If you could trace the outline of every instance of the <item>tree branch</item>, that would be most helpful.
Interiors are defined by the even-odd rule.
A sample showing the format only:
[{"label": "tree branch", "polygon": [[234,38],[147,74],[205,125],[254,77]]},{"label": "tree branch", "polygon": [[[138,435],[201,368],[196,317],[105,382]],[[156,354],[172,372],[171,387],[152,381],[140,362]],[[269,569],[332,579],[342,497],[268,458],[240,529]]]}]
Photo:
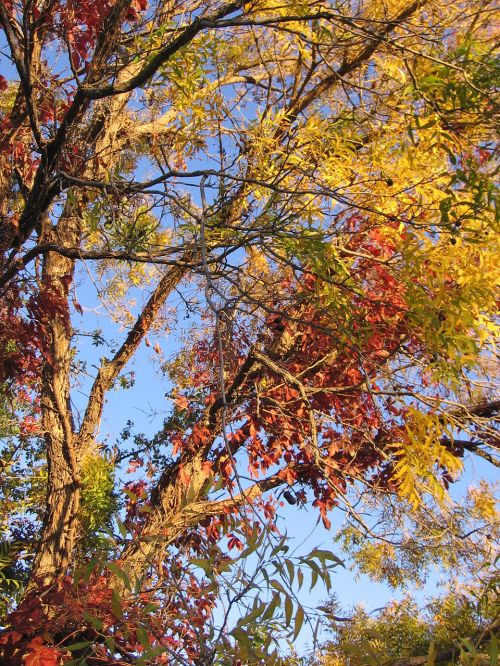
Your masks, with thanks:
[{"label": "tree branch", "polygon": [[211,516],[217,516],[223,514],[226,510],[236,508],[243,504],[247,504],[266,492],[287,483],[284,479],[279,477],[279,473],[256,482],[251,486],[243,491],[243,492],[226,499],[215,501],[206,500],[198,501],[188,504],[182,512],[180,512],[178,519],[168,524],[174,527],[178,526],[180,533],[186,529],[195,527],[205,518]]},{"label": "tree branch", "polygon": [[373,34],[371,41],[355,58],[343,64],[335,71],[330,75],[326,77],[296,103],[293,112],[295,116],[305,111],[307,107],[335,84],[343,77],[355,71],[359,66],[367,61],[375,52],[380,43],[384,41],[385,37],[400,24],[403,20],[407,19],[428,2],[428,0],[415,0],[399,14],[393,19],[384,24],[383,28],[378,32]]},{"label": "tree branch", "polygon": [[212,14],[204,18],[197,18],[186,28],[180,34],[173,42],[165,46],[135,75],[129,79],[117,85],[109,85],[101,87],[85,83],[80,89],[83,97],[89,100],[95,100],[110,96],[129,92],[145,84],[157,71],[163,65],[176,53],[182,48],[188,44],[203,30],[217,28],[217,21],[222,18],[242,8],[243,4],[242,0],[238,0],[222,7]]},{"label": "tree branch", "polygon": [[136,350],[153,323],[158,312],[169,296],[185,276],[189,265],[196,258],[193,252],[187,252],[182,263],[172,267],[160,281],[120,348],[116,353],[112,360],[104,362],[100,368],[91,390],[87,407],[80,431],[78,435],[79,445],[84,446],[92,440],[99,423],[104,405],[105,394],[110,388],[125,365]]},{"label": "tree branch", "polygon": [[449,413],[451,416],[467,420],[471,420],[475,417],[488,419],[497,416],[500,412],[500,400],[493,400],[485,402],[470,406],[465,406]]},{"label": "tree branch", "polygon": [[[167,248],[158,253],[135,253],[127,251],[115,251],[111,250],[95,251],[86,251],[77,246],[65,247],[55,243],[43,243],[36,246],[12,262],[10,266],[0,277],[0,288],[4,287],[11,279],[37,257],[52,252],[56,253],[70,259],[96,261],[110,259],[128,261],[153,265],[174,266],[184,265],[183,258],[175,258],[174,255],[180,252],[180,248]],[[194,266],[194,263],[185,263],[186,267]]]}]

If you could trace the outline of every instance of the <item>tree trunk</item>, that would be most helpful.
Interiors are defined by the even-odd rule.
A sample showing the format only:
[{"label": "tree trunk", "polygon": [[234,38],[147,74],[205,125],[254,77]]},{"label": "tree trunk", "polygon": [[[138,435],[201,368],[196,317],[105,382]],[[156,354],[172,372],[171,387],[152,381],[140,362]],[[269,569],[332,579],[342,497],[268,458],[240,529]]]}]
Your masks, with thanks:
[{"label": "tree trunk", "polygon": [[[31,578],[47,583],[65,571],[74,546],[77,530],[77,520],[80,498],[80,479],[77,456],[74,446],[74,431],[70,400],[70,371],[72,334],[68,298],[68,290],[73,278],[75,261],[50,251],[45,258],[42,275],[41,293],[46,300],[43,304],[48,341],[47,355],[42,376],[41,404],[43,436],[45,441],[47,461],[48,484],[44,522]],[[73,215],[69,203],[57,226],[47,232],[49,242],[73,246],[78,244],[81,225],[77,215]]]},{"label": "tree trunk", "polygon": [[[64,573],[71,558],[78,534],[78,515],[80,500],[80,479],[79,460],[86,449],[93,441],[93,437],[81,438],[75,433],[70,401],[71,326],[68,293],[73,280],[75,260],[50,251],[45,257],[42,276],[42,290],[46,290],[57,303],[56,313],[49,312],[45,324],[49,333],[50,347],[43,373],[41,398],[43,436],[45,440],[48,472],[46,511],[41,537],[31,576],[32,581],[43,581],[46,585]],[[116,151],[121,149],[126,137],[117,138],[125,120],[124,111],[129,95],[118,95],[111,100],[97,105],[89,130],[101,160],[97,166],[90,160],[85,177],[102,177],[111,162]],[[79,203],[68,201],[56,226],[52,228],[47,214],[46,219],[46,229],[42,229],[39,241],[72,248],[80,246],[83,221]],[[79,196],[75,191],[74,198]]]}]

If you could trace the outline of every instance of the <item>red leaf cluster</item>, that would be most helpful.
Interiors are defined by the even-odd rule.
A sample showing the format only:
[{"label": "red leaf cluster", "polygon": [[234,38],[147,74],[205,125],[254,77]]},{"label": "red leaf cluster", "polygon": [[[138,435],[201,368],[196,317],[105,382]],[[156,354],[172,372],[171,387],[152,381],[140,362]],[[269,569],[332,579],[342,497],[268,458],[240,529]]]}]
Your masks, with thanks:
[{"label": "red leaf cluster", "polygon": [[[341,293],[344,308],[337,312],[328,299],[324,278],[306,270],[299,283],[286,282],[282,287],[297,304],[284,315],[271,314],[252,341],[243,326],[240,331],[235,320],[231,339],[225,346],[223,362],[227,390],[240,371],[257,339],[260,349],[278,349],[275,341],[288,340],[282,351],[269,351],[269,365],[261,362],[238,392],[244,399],[229,409],[233,427],[227,434],[227,443],[233,452],[245,451],[250,476],[256,480],[278,469],[279,477],[290,485],[299,484],[311,488],[325,526],[329,527],[328,512],[351,481],[376,477],[390,484],[390,478],[383,474],[388,464],[383,448],[402,433],[401,422],[405,415],[394,406],[389,396],[377,395],[377,377],[400,352],[403,344],[418,348],[419,341],[408,325],[404,285],[388,270],[387,261],[397,249],[390,235],[399,233],[397,221],[387,225],[385,231],[371,227],[361,216],[352,216],[349,249],[357,257],[350,265],[352,283]],[[196,345],[193,361],[192,384],[204,393],[206,406],[220,404],[220,362],[217,339],[207,338]],[[205,425],[195,424],[190,435],[175,435],[174,455],[215,443],[215,437]],[[222,478],[226,488],[234,488],[234,465],[223,444],[215,448],[213,455],[214,469]],[[277,303],[269,303],[270,309],[279,310]],[[344,335],[347,328],[351,333],[350,340]],[[228,547],[238,547],[232,540]]]},{"label": "red leaf cluster", "polygon": [[[136,597],[123,599],[115,590],[111,574],[92,574],[89,581],[76,584],[67,577],[48,587],[40,586],[35,593],[28,595],[8,618],[8,628],[0,637],[0,662],[16,666],[55,666],[71,660],[75,656],[64,647],[76,643],[87,644],[85,658],[88,665],[117,665],[116,652],[133,657],[149,647],[180,649],[194,658],[199,648],[199,632],[203,629],[215,603],[213,591],[195,577],[179,559],[174,562],[165,563],[162,578],[167,597],[163,599],[163,611],[152,603],[152,593],[142,593]],[[113,565],[119,567],[121,563],[117,562]]]}]

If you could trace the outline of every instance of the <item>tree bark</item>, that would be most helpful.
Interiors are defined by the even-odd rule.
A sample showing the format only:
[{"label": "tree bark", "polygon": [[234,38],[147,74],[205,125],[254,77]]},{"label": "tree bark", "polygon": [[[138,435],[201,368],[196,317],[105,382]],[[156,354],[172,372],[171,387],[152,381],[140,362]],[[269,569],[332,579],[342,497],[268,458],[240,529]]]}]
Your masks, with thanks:
[{"label": "tree bark", "polygon": [[[77,520],[80,498],[80,477],[77,455],[74,444],[74,429],[70,401],[70,372],[72,335],[68,297],[68,290],[73,278],[75,261],[50,251],[45,258],[43,269],[41,291],[54,305],[44,314],[49,346],[42,377],[41,402],[43,434],[46,448],[48,481],[45,516],[39,545],[33,568],[33,578],[46,583],[61,574],[66,568],[73,549],[77,526]],[[79,240],[81,226],[78,216],[72,214],[71,207],[68,203],[57,227],[48,231],[52,242],[75,245]]]}]

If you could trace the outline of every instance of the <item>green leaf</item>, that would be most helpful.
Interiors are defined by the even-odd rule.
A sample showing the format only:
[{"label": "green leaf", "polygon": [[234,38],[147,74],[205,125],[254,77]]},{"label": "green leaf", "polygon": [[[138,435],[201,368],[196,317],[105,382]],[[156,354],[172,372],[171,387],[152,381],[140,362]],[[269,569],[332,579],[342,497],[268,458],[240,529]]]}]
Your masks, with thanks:
[{"label": "green leaf", "polygon": [[119,578],[125,585],[130,591],[131,585],[130,579],[126,573],[114,562],[107,562],[105,566],[108,570]]},{"label": "green leaf", "polygon": [[273,558],[277,555],[281,553],[287,553],[290,547],[286,545],[285,540],[287,538],[282,538],[277,546],[273,548],[270,557]]},{"label": "green leaf", "polygon": [[493,634],[492,634],[490,647],[489,652],[489,656],[490,666],[496,666],[498,663],[498,658],[499,654],[497,637]]},{"label": "green leaf", "polygon": [[293,612],[293,603],[290,597],[286,596],[284,608],[285,608],[285,622],[287,627],[290,626]]},{"label": "green leaf", "polygon": [[247,548],[243,550],[238,559],[244,559],[257,550],[262,541],[262,538],[264,534],[263,530],[260,535],[257,534],[255,530],[254,530],[251,535],[247,542],[248,544]]},{"label": "green leaf", "polygon": [[280,595],[276,591],[273,594],[272,600],[268,606],[262,618],[263,621],[270,620],[274,615],[276,608],[280,605],[281,599]]},{"label": "green leaf", "polygon": [[299,605],[296,614],[295,618],[294,629],[293,640],[296,640],[302,628],[305,616],[303,608],[301,605]]},{"label": "green leaf", "polygon": [[111,608],[113,613],[117,619],[122,619],[123,615],[122,603],[121,598],[117,590],[113,590],[112,594],[111,603]]},{"label": "green leaf", "polygon": [[153,659],[158,656],[169,651],[166,648],[161,646],[158,646],[153,648],[147,649],[143,652],[140,658],[138,658],[136,663],[139,665],[145,664],[151,664]]},{"label": "green leaf", "polygon": [[210,560],[206,559],[196,558],[194,558],[190,560],[190,564],[191,564],[200,568],[204,571],[207,575],[211,573],[213,568],[213,564]]},{"label": "green leaf", "polygon": [[471,653],[476,653],[476,648],[472,642],[468,639],[466,638],[462,638],[464,639],[461,639],[463,644],[464,644]]},{"label": "green leaf", "polygon": [[318,572],[316,570],[312,570],[311,573],[311,578],[310,591],[316,586],[319,576]]},{"label": "green leaf", "polygon": [[74,643],[73,644],[66,646],[64,646],[64,650],[67,650],[71,652],[81,650],[87,647],[92,644],[88,641],[84,641],[80,642]]},{"label": "green leaf", "polygon": [[103,631],[102,630],[104,626],[104,622],[99,618],[95,616],[94,616],[86,611],[84,611],[83,614],[84,619],[92,626],[99,631]]},{"label": "green leaf", "polygon": [[304,575],[301,569],[299,568],[297,569],[297,573],[298,589],[300,590],[302,586],[304,578]]},{"label": "green leaf", "polygon": [[97,560],[94,558],[89,561],[85,567],[80,568],[75,571],[74,580],[76,584],[82,580],[86,583],[88,583],[93,572],[96,571]]},{"label": "green leaf", "polygon": [[275,579],[274,579],[270,581],[270,586],[279,591],[286,594],[286,592],[283,586],[280,582]]},{"label": "green leaf", "polygon": [[118,518],[116,518],[116,523],[119,531],[122,538],[125,539],[127,535],[127,529],[123,522]]},{"label": "green leaf", "polygon": [[309,554],[308,558],[315,558],[320,560],[324,565],[326,560],[332,561],[341,566],[345,568],[344,561],[337,556],[331,552],[327,550],[318,549],[316,548]]},{"label": "green leaf", "polygon": [[286,558],[285,562],[285,566],[286,566],[290,583],[291,584],[293,583],[295,574],[295,567],[292,561]]},{"label": "green leaf", "polygon": [[246,657],[251,656],[252,652],[252,645],[249,638],[247,634],[242,628],[236,627],[230,633],[235,639],[240,649],[242,650],[243,654],[242,656]]},{"label": "green leaf", "polygon": [[150,645],[150,642],[148,634],[145,628],[141,626],[136,627],[136,632],[137,638],[143,647],[146,648]]},{"label": "green leaf", "polygon": [[106,647],[113,653],[116,651],[115,641],[114,640],[111,636],[107,636],[104,642],[105,642]]},{"label": "green leaf", "polygon": [[256,599],[256,604],[252,611],[238,621],[237,625],[240,626],[250,624],[258,617],[263,613],[266,606],[265,602],[258,604]]},{"label": "green leaf", "polygon": [[305,562],[312,570],[318,574],[318,576],[323,576],[323,571],[315,561],[307,559]]}]

